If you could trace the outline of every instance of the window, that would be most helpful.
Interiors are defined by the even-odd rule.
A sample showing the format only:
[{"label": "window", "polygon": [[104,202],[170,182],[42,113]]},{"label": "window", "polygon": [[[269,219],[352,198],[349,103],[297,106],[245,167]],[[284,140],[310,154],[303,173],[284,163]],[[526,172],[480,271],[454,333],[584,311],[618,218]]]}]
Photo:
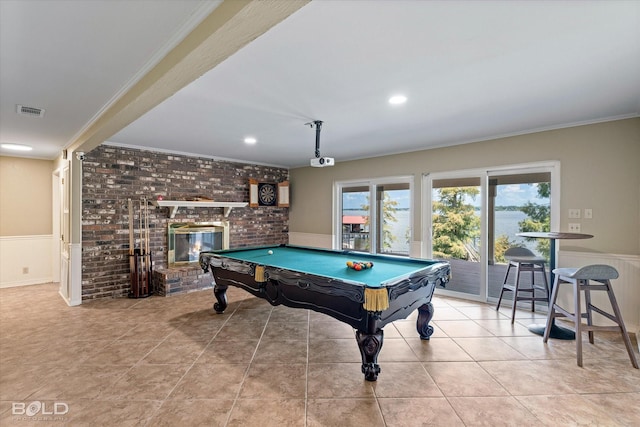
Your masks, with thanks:
[{"label": "window", "polygon": [[405,177],[385,180],[375,180],[360,182],[344,182],[336,184],[338,205],[336,222],[339,226],[336,234],[337,238],[334,245],[336,248],[382,254],[410,256],[412,209],[411,211],[412,177]]}]

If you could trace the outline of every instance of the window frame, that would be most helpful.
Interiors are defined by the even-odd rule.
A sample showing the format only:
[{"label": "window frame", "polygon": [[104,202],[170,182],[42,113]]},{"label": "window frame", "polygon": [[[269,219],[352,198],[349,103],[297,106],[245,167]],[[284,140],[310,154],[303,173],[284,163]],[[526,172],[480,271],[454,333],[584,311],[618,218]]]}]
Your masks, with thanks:
[{"label": "window frame", "polygon": [[[397,176],[363,179],[336,181],[334,184],[334,192],[333,215],[332,225],[333,231],[333,249],[338,250],[343,250],[342,246],[343,230],[342,226],[343,204],[343,191],[345,188],[358,187],[367,187],[369,191],[369,200],[377,200],[376,194],[379,186],[402,184],[401,185],[409,185],[409,225],[410,233],[409,252],[408,256],[412,256],[411,251],[413,246],[412,243],[414,239],[414,220],[415,216],[414,201],[414,175]],[[378,211],[374,203],[369,203],[369,226],[370,234],[369,253],[376,254],[377,250],[380,230],[379,224]]]}]

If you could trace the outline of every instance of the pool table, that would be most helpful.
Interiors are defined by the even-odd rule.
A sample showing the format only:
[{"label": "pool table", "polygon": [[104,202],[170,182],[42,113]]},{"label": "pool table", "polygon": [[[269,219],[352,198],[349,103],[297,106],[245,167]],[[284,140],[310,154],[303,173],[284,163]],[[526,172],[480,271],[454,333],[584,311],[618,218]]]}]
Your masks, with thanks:
[{"label": "pool table", "polygon": [[[426,340],[433,334],[433,327],[428,324],[433,316],[432,296],[436,286],[445,286],[450,276],[450,264],[444,261],[440,261],[378,255],[357,252],[329,250],[288,245],[280,245],[201,252],[198,261],[205,272],[210,270],[214,280],[215,311],[222,314],[227,306],[226,289],[230,286],[239,287],[275,306],[280,304],[290,307],[308,309],[328,315],[353,327],[362,359],[362,371],[367,381],[375,381],[380,371],[377,359],[383,343],[383,327],[390,322],[408,317],[414,310],[418,309],[417,328],[419,336]],[[372,262],[372,267],[358,271],[347,266],[347,261]]]}]

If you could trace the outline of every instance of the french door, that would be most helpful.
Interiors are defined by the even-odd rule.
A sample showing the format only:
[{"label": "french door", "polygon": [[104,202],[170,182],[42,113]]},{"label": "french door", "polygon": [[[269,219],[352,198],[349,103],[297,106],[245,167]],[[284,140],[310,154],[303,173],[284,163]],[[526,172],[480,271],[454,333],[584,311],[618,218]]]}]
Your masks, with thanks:
[{"label": "french door", "polygon": [[535,253],[548,257],[548,249],[543,241],[528,241],[516,235],[523,231],[543,231],[556,230],[559,223],[559,203],[553,201],[559,200],[559,162],[549,162],[500,168],[431,174],[424,178],[424,196],[423,221],[425,225],[424,252],[427,258],[446,259],[452,265],[452,279],[443,294],[481,301],[494,301],[498,298],[506,270],[503,254],[509,246],[526,246]]},{"label": "french door", "polygon": [[483,177],[478,174],[466,173],[437,176],[430,180],[430,235],[431,251],[430,258],[441,259],[446,259],[450,262],[453,275],[447,286],[448,291],[457,294],[461,294],[470,299],[480,300],[485,293],[486,281],[481,279],[484,275],[483,260],[484,241],[482,232],[483,218],[481,214],[483,207]]},{"label": "french door", "polygon": [[[528,239],[517,236],[517,233],[527,231],[550,231],[551,219],[551,172],[543,169],[530,168],[529,170],[493,171],[489,173],[488,182],[487,215],[487,251],[488,297],[492,299],[499,298],[507,265],[504,254],[507,249],[514,246],[526,247],[537,255],[546,257],[548,267],[549,255],[549,240],[543,239]],[[520,280],[525,286],[530,285],[531,275],[523,275]],[[513,294],[507,293],[506,297],[511,298]]]}]

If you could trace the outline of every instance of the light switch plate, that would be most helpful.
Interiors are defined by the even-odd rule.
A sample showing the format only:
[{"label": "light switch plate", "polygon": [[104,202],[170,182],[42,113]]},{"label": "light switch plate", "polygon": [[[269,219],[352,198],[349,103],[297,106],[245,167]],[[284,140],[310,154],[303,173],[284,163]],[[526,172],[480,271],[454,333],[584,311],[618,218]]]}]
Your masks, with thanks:
[{"label": "light switch plate", "polygon": [[578,219],[581,217],[580,210],[581,209],[569,209],[569,213],[568,217],[572,219]]}]

